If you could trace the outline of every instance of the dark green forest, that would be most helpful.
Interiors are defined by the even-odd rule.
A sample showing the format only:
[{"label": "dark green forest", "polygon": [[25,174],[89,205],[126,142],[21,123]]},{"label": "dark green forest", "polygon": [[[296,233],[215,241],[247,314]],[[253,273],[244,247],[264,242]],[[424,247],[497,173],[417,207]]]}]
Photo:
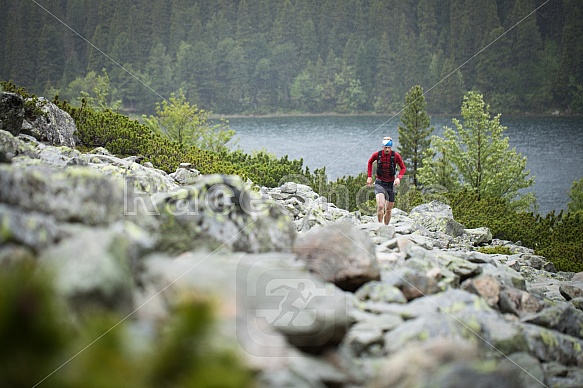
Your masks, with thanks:
[{"label": "dark green forest", "polygon": [[152,113],[157,102],[182,88],[188,100],[207,110],[222,114],[247,113],[395,112],[401,109],[404,96],[413,85],[420,84],[425,89],[429,113],[458,113],[464,93],[470,89],[481,92],[494,110],[503,113],[583,113],[583,0],[114,0],[0,0],[0,79],[12,81],[39,95],[60,94],[61,98],[72,99],[78,96],[67,95],[69,83],[93,70],[100,75],[104,68],[109,76],[113,98],[122,102],[122,112]]}]

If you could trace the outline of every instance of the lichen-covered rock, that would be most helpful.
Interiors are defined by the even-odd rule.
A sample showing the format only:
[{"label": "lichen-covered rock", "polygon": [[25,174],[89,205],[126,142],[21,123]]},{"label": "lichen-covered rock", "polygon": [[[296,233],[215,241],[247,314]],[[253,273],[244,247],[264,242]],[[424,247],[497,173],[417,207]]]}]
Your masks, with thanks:
[{"label": "lichen-covered rock", "polygon": [[33,166],[23,169],[13,165],[0,165],[0,201],[23,210],[51,214],[57,221],[72,222],[77,222],[91,225],[106,224],[123,218],[124,214],[123,188],[115,182],[92,170],[82,167],[71,167],[63,170],[44,166]]},{"label": "lichen-covered rock", "polygon": [[432,232],[441,232],[454,237],[462,236],[465,230],[464,226],[454,220],[452,210],[450,206],[436,201],[430,202],[432,203],[420,205],[411,210],[409,217]]},{"label": "lichen-covered rock", "polygon": [[75,122],[69,114],[56,106],[56,105],[42,97],[38,99],[37,106],[42,113],[35,117],[24,121],[22,125],[22,133],[35,137],[38,141],[45,142],[51,145],[58,146],[65,146],[74,148],[77,142],[75,133],[77,130]]},{"label": "lichen-covered rock", "polygon": [[20,209],[0,203],[0,245],[11,243],[17,243],[30,248],[35,251],[39,251],[47,247],[62,237],[62,233],[54,217],[51,215],[38,212],[22,212]]},{"label": "lichen-covered rock", "polygon": [[535,325],[524,323],[523,327],[525,334],[525,339],[528,345],[528,351],[540,360],[544,362],[557,362],[566,366],[575,365],[580,368],[583,367],[583,340],[549,329]]},{"label": "lichen-covered rock", "polygon": [[182,163],[177,170],[173,173],[168,175],[172,178],[177,182],[182,185],[188,185],[195,184],[200,177],[200,172],[193,167],[190,163]]},{"label": "lichen-covered rock", "polygon": [[468,237],[473,244],[477,246],[483,244],[491,242],[493,238],[490,229],[485,227],[470,229],[465,229],[464,232]]},{"label": "lichen-covered rock", "polygon": [[0,130],[6,131],[16,136],[20,133],[24,117],[24,100],[19,94],[4,92],[0,92]]},{"label": "lichen-covered rock", "polygon": [[539,326],[544,327],[582,339],[583,339],[583,311],[577,309],[569,303],[561,303],[554,306],[550,306],[535,314],[530,315],[523,318],[523,322],[533,323]]},{"label": "lichen-covered rock", "polygon": [[146,251],[151,248],[153,241],[142,231],[133,224],[120,223],[112,227],[102,228],[83,229],[58,244],[47,249],[40,256],[39,261],[41,265],[54,275],[54,283],[58,293],[66,299],[74,312],[84,313],[93,309],[108,310],[114,310],[125,315],[133,311],[134,306],[133,302],[134,278],[138,259]]},{"label": "lichen-covered rock", "polygon": [[175,252],[187,251],[195,248],[206,247],[210,249],[224,248],[244,252],[291,251],[296,235],[296,231],[289,217],[280,210],[273,201],[267,200],[247,188],[241,178],[236,176],[209,175],[202,178],[195,185],[185,186],[180,189],[153,197],[153,216],[159,217],[160,221],[158,231],[162,244],[159,248],[166,251]]},{"label": "lichen-covered rock", "polygon": [[504,287],[499,294],[500,298],[499,303],[500,311],[504,313],[510,313],[519,316],[536,313],[542,309],[542,304],[532,295],[526,291],[513,288],[514,287]]},{"label": "lichen-covered rock", "polygon": [[370,281],[358,289],[355,294],[358,299],[364,301],[370,301],[386,303],[406,303],[407,301],[402,292],[398,288],[382,282],[376,281]]},{"label": "lichen-covered rock", "polygon": [[35,146],[28,143],[14,136],[8,132],[0,129],[0,151],[4,154],[6,159],[10,160],[17,156],[22,155],[31,157],[35,158],[38,157],[38,152]]}]

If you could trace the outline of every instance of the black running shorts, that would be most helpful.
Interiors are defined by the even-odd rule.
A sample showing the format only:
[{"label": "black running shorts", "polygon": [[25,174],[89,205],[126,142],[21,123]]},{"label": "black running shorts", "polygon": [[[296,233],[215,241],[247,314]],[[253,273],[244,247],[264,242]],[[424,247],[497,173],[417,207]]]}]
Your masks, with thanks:
[{"label": "black running shorts", "polygon": [[385,182],[378,179],[376,179],[374,187],[375,189],[375,195],[381,193],[385,194],[384,195],[386,200],[390,202],[394,202],[395,200],[395,194],[393,188],[393,182]]}]

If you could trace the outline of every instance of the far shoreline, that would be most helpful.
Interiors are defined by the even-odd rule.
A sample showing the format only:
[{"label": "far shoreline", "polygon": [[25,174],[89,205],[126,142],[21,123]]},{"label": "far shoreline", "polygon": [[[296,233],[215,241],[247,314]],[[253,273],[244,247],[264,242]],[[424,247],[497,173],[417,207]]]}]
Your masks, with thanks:
[{"label": "far shoreline", "polygon": [[[328,112],[324,113],[278,113],[256,114],[211,114],[207,117],[212,120],[224,120],[246,118],[264,118],[307,117],[365,117],[369,116],[388,117],[400,117],[403,112],[389,113],[375,113],[371,112],[367,113],[347,113]],[[501,117],[575,117],[583,117],[581,114],[567,113],[559,113],[555,112],[545,113],[523,113],[501,114]],[[461,117],[461,114],[433,113],[428,113],[429,117]],[[491,116],[495,116],[499,113],[494,112],[490,112]]]}]

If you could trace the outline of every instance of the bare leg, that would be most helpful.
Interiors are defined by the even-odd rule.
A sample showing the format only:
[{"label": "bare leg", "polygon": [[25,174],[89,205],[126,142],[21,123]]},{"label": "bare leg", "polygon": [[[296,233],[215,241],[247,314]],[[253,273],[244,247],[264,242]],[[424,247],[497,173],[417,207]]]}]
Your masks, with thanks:
[{"label": "bare leg", "polygon": [[387,207],[384,216],[384,221],[385,225],[389,225],[390,219],[391,221],[392,209],[394,205],[394,202],[385,202],[387,203]]},{"label": "bare leg", "polygon": [[386,212],[386,202],[385,197],[383,193],[378,193],[377,195],[376,193],[377,210],[377,214],[378,222],[381,223],[383,222],[383,219],[386,215],[385,210]]}]

